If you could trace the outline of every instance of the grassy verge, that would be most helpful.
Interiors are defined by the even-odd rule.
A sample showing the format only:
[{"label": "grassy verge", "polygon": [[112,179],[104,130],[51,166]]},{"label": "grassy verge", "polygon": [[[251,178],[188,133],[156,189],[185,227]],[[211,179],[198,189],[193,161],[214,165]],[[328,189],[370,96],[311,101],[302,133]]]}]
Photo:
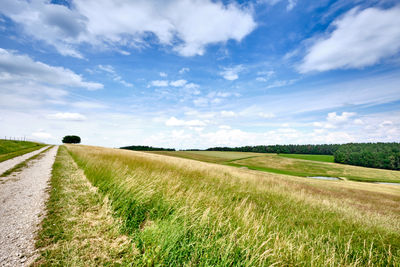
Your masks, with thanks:
[{"label": "grassy verge", "polygon": [[37,150],[45,146],[45,144],[36,143],[32,142],[18,141],[4,140],[0,140],[0,162],[2,162],[9,159]]},{"label": "grassy verge", "polygon": [[83,266],[126,265],[134,257],[136,250],[129,238],[120,233],[120,222],[112,217],[108,198],[99,194],[96,189],[88,182],[83,173],[75,164],[64,146],[60,146],[53,168],[51,182],[50,196],[47,203],[47,215],[42,224],[42,228],[39,233],[36,245],[40,251],[40,255],[33,266]]},{"label": "grassy verge", "polygon": [[122,221],[125,233],[131,236],[140,252],[131,259],[132,265],[178,265],[223,266],[230,265],[255,266],[276,264],[284,266],[291,265],[318,266],[356,265],[371,265],[392,266],[400,261],[400,224],[399,191],[375,192],[372,186],[363,185],[349,188],[347,183],[318,181],[306,182],[276,174],[254,173],[234,168],[145,153],[79,146],[68,146],[71,154],[93,185],[110,198],[114,215]]},{"label": "grassy verge", "polygon": [[20,163],[16,165],[12,168],[6,171],[0,175],[0,177],[6,177],[15,172],[18,172],[25,168],[29,162],[36,159],[40,159],[47,151],[53,147],[54,146],[49,146],[48,148],[33,156]]},{"label": "grassy verge", "polygon": [[301,154],[279,154],[280,157],[292,158],[297,159],[310,160],[314,161],[327,162],[334,163],[334,156],[330,155],[319,155]]}]

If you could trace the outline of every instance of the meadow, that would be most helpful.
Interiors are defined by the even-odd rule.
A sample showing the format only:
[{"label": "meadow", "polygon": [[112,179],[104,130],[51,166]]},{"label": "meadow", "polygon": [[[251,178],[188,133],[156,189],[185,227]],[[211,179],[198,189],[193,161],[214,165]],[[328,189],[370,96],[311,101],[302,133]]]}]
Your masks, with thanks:
[{"label": "meadow", "polygon": [[363,167],[334,163],[330,161],[334,158],[328,155],[283,154],[263,153],[239,152],[203,151],[180,151],[172,152],[162,151],[160,152],[150,152],[154,153],[192,159],[207,162],[222,164],[237,167],[245,167],[254,170],[302,177],[315,176],[338,177],[347,180],[370,182],[385,182],[400,183],[400,172],[397,171]]},{"label": "meadow", "polygon": [[[245,169],[156,154],[76,145],[67,145],[68,153],[62,157],[72,157],[100,196],[109,200],[113,218],[121,224],[120,233],[130,239],[135,251],[125,250],[119,254],[120,261],[136,265],[161,265],[214,266],[236,265],[243,266],[276,265],[284,266],[295,265],[315,266],[360,265],[395,266],[400,260],[400,187],[345,181],[323,181]],[[47,236],[68,231],[70,216],[68,212],[57,216],[57,223],[46,224]],[[243,161],[243,154],[219,154],[205,155],[197,152],[191,154],[211,160],[221,158],[235,161]],[[77,209],[91,211],[91,203],[86,203],[81,207],[81,201],[76,201]],[[57,263],[57,254],[44,253],[48,262]],[[80,241],[79,239],[63,245],[68,248]],[[68,259],[69,253],[67,248],[61,259]],[[68,179],[59,179],[56,183],[68,183]],[[67,175],[69,170],[65,169],[57,175]],[[48,248],[51,252],[53,240],[49,240]],[[51,192],[56,200],[59,192]],[[254,153],[244,155],[250,160]],[[60,154],[57,162],[61,165]],[[86,233],[85,227],[79,231]]]},{"label": "meadow", "polygon": [[37,142],[22,141],[6,140],[0,139],[0,162],[19,156],[33,151],[41,148],[45,146],[44,144],[36,143]]}]

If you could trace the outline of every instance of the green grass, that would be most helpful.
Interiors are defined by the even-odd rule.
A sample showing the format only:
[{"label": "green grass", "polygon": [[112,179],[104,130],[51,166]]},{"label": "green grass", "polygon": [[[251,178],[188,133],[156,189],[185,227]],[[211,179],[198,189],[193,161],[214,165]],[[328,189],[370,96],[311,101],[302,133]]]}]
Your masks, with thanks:
[{"label": "green grass", "polygon": [[109,197],[115,218],[120,219],[125,233],[134,241],[138,254],[129,258],[131,265],[206,266],[259,266],[275,264],[282,266],[296,265],[309,266],[365,265],[394,266],[400,261],[400,190],[364,184],[357,186],[352,183],[314,181],[267,173],[253,173],[235,168],[146,153],[79,146],[68,146],[71,155],[90,181],[102,195]]},{"label": "green grass", "polygon": [[45,153],[54,146],[49,146],[49,147],[39,153],[14,166],[14,167],[6,171],[0,175],[0,177],[5,177],[15,172],[18,172],[25,168],[30,161],[43,157],[44,153]]},{"label": "green grass", "polygon": [[28,153],[36,150],[41,148],[45,146],[46,145],[38,143],[25,141],[2,140],[0,138],[0,162]]},{"label": "green grass", "polygon": [[304,155],[282,154],[235,152],[203,151],[177,151],[175,152],[163,152],[159,154],[192,159],[202,161],[238,167],[245,167],[254,170],[302,177],[315,176],[337,177],[355,181],[368,182],[385,182],[400,183],[400,171],[395,171],[363,167],[327,162],[323,162],[328,160],[333,156],[319,155]]},{"label": "green grass", "polygon": [[334,161],[334,156],[332,155],[320,155],[302,154],[279,154],[279,156],[289,158],[299,159],[317,161],[324,162],[328,162],[333,163]]},{"label": "green grass", "polygon": [[40,254],[33,266],[116,266],[120,265],[127,266],[131,259],[137,252],[131,241],[127,236],[122,234],[120,229],[121,223],[112,217],[108,198],[101,195],[91,185],[84,176],[81,170],[79,170],[64,146],[60,146],[52,171],[50,196],[46,204],[47,213],[37,237],[36,245]]}]

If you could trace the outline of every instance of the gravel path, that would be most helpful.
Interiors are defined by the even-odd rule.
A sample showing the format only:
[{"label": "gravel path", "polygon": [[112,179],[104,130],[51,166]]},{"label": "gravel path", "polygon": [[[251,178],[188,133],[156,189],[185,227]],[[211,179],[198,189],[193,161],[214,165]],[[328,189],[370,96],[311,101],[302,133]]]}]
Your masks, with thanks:
[{"label": "gravel path", "polygon": [[0,175],[2,174],[9,169],[13,168],[16,165],[35,155],[49,147],[47,146],[40,149],[34,151],[17,157],[1,162],[0,163]]},{"label": "gravel path", "polygon": [[35,252],[34,245],[36,232],[41,221],[45,206],[45,201],[47,197],[46,189],[51,175],[52,166],[54,162],[58,147],[54,147],[46,152],[38,158],[29,162],[27,167],[20,172],[11,174],[10,176],[1,178],[0,187],[0,266],[27,266],[35,259]]}]

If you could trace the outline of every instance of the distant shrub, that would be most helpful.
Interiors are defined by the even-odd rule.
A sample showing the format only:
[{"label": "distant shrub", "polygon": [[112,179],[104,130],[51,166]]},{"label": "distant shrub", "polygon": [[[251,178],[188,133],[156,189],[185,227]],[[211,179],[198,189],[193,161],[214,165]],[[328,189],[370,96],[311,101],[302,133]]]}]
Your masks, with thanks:
[{"label": "distant shrub", "polygon": [[139,151],[175,151],[175,149],[169,148],[162,148],[147,146],[142,146],[138,145],[136,146],[132,146],[120,147],[120,149],[132,150]]},{"label": "distant shrub", "polygon": [[64,138],[62,140],[63,143],[72,143],[74,144],[79,143],[81,142],[81,138],[79,136],[73,135],[66,135],[68,136],[64,136]]}]

